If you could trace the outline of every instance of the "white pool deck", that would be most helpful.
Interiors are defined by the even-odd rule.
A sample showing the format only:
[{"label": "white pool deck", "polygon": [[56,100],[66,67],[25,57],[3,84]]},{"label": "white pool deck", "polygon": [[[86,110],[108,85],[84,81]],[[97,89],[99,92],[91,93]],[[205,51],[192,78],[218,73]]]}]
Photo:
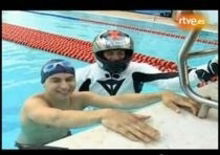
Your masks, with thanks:
[{"label": "white pool deck", "polygon": [[47,144],[48,146],[61,147],[71,149],[218,149],[218,110],[214,109],[210,110],[207,118],[203,119],[194,116],[190,113],[186,111],[182,110],[180,114],[173,112],[160,102],[159,102],[139,110],[135,113],[150,115],[153,117],[147,122],[152,126],[157,129],[161,132],[161,138],[157,141],[152,142],[147,144],[140,142],[135,142],[128,139],[108,129],[101,125],[91,129],[56,141],[51,143]]}]

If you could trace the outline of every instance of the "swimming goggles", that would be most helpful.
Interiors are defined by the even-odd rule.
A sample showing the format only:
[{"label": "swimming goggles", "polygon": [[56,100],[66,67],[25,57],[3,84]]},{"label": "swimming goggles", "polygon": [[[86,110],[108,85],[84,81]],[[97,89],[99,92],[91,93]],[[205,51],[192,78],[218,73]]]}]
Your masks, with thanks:
[{"label": "swimming goggles", "polygon": [[59,62],[51,63],[44,66],[43,71],[45,73],[50,72],[56,69],[57,66],[59,65],[65,68],[73,68],[71,65],[71,63],[67,61],[61,61]]}]

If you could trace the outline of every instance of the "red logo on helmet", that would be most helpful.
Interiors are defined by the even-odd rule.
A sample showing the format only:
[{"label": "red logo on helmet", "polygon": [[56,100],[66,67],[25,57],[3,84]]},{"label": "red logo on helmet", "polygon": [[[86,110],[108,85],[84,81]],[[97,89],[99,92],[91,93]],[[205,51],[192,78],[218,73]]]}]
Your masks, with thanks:
[{"label": "red logo on helmet", "polygon": [[121,33],[117,31],[111,31],[108,33],[111,38],[114,39],[119,39],[121,37]]}]

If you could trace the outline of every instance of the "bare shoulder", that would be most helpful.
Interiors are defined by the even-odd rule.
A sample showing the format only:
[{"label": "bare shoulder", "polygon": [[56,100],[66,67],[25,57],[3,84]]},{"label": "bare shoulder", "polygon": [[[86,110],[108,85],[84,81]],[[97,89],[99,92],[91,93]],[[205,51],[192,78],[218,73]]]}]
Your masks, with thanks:
[{"label": "bare shoulder", "polygon": [[27,99],[24,104],[23,109],[24,109],[28,110],[29,108],[33,109],[32,108],[40,106],[49,106],[47,103],[46,99],[44,98],[42,94],[37,95],[33,96],[32,96]]},{"label": "bare shoulder", "polygon": [[44,95],[35,95],[30,97],[25,101],[23,106],[21,110],[21,116],[20,114],[23,123],[26,122],[26,123],[29,122],[29,117],[34,113],[37,111],[43,111],[41,110],[45,108],[43,107],[49,107],[49,106],[43,96]]}]

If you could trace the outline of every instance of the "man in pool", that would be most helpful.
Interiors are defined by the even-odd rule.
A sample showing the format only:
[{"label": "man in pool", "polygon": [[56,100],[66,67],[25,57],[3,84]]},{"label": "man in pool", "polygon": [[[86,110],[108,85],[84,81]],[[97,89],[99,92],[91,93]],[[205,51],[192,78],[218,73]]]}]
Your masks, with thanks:
[{"label": "man in pool", "polygon": [[[159,131],[150,126],[145,121],[150,117],[148,116],[138,115],[127,112],[123,110],[146,106],[147,105],[162,100],[165,105],[177,112],[181,110],[178,108],[182,106],[191,110],[195,116],[199,108],[198,104],[187,98],[170,92],[146,94],[126,94],[119,96],[101,96],[91,92],[86,91],[84,92],[78,92],[74,91],[76,83],[75,82],[75,70],[68,61],[58,59],[54,59],[45,64],[42,68],[41,73],[41,81],[45,89],[45,92],[40,94],[35,95],[26,100],[21,112],[21,132],[16,142],[16,146],[22,149],[34,149],[39,148],[48,143],[59,139],[69,135],[69,129],[77,127],[80,127],[94,123],[100,123],[106,127],[130,139],[135,141],[150,142],[159,138]],[[90,111],[83,111],[83,109],[90,105],[100,107],[101,109]]]},{"label": "man in pool", "polygon": [[[121,31],[117,30],[107,30],[96,36],[93,42],[93,49],[94,55],[96,59],[96,63],[76,70],[76,89],[80,91],[91,91],[103,95],[107,96],[112,95],[117,95],[127,93],[138,93],[142,91],[143,85],[145,83],[156,86],[162,89],[180,91],[180,87],[178,73],[162,73],[156,68],[144,63],[131,62],[132,57],[134,49],[133,45],[133,41],[131,37],[127,34]],[[189,79],[191,83],[195,85],[201,81],[199,80],[209,80],[213,76],[217,74],[218,64],[216,63],[209,63],[208,68],[216,68],[212,75],[210,74],[207,68],[207,65],[201,66],[201,68],[189,69]]]}]

